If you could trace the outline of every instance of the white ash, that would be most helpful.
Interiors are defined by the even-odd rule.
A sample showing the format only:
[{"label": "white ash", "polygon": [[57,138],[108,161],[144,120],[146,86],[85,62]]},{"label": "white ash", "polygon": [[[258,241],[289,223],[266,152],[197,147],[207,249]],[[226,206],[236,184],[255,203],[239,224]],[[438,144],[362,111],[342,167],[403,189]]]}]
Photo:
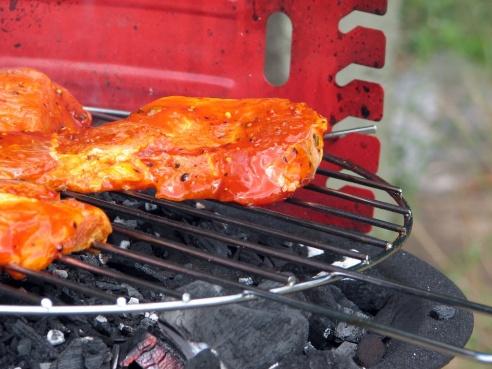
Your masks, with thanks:
[{"label": "white ash", "polygon": [[133,229],[137,228],[138,223],[136,219],[132,219],[128,220],[127,219],[123,219],[117,216],[117,217],[114,218],[114,223],[116,223],[121,224]]},{"label": "white ash", "polygon": [[195,205],[196,208],[202,210],[206,208],[206,207],[203,203],[199,202],[196,202]]},{"label": "white ash", "polygon": [[68,272],[66,270],[60,269],[54,269],[52,273],[59,277],[63,279],[67,279],[68,277]]},{"label": "white ash", "polygon": [[121,203],[125,206],[132,207],[137,207],[141,204],[140,203],[138,200],[126,199]]},{"label": "white ash", "polygon": [[130,299],[129,299],[127,304],[139,304],[139,299],[134,297],[130,297]]},{"label": "white ash", "polygon": [[209,348],[208,344],[207,344],[203,342],[196,342],[190,341],[189,344],[193,353],[195,355],[204,350]]},{"label": "white ash", "polygon": [[319,255],[324,254],[324,252],[323,250],[308,246],[307,247],[307,256],[310,258]]},{"label": "white ash", "polygon": [[96,316],[95,321],[99,322],[99,323],[103,324],[108,322],[108,320],[105,316],[101,315],[97,315],[99,316]]},{"label": "white ash", "polygon": [[327,339],[333,335],[333,329],[329,327],[325,329],[323,333],[323,336],[326,340]]},{"label": "white ash", "polygon": [[99,262],[103,265],[106,265],[108,260],[110,259],[109,255],[101,253],[98,254],[98,258]]},{"label": "white ash", "polygon": [[127,249],[130,245],[131,244],[129,240],[122,240],[119,245],[120,248]]},{"label": "white ash", "polygon": [[247,286],[253,286],[254,282],[253,278],[249,276],[247,277],[242,277],[238,278],[238,282]]},{"label": "white ash", "polygon": [[155,322],[157,322],[159,319],[158,315],[156,313],[152,313],[146,312],[144,316],[149,319]]},{"label": "white ash", "polygon": [[49,343],[53,346],[57,346],[65,342],[65,337],[63,332],[59,330],[55,329],[51,329],[53,330],[49,330],[47,334],[47,339]]},{"label": "white ash", "polygon": [[307,354],[311,352],[314,352],[318,350],[312,345],[311,341],[308,341],[304,347],[303,350],[304,353]]},{"label": "white ash", "polygon": [[334,266],[340,267],[346,269],[347,269],[353,266],[357,265],[361,263],[361,260],[356,259],[348,257],[344,257],[343,260],[339,261],[336,261],[331,264]]},{"label": "white ash", "polygon": [[151,203],[145,202],[145,210],[148,211],[153,211],[157,209],[158,207],[158,205]]}]

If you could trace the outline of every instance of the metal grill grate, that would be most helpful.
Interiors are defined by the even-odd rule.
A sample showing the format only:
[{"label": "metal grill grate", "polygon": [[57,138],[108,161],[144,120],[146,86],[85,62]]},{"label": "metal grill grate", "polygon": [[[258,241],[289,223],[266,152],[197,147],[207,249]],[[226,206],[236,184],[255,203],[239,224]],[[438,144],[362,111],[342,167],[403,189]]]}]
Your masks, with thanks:
[{"label": "metal grill grate", "polygon": [[[304,219],[267,208],[246,207],[209,201],[190,201],[179,203],[156,199],[151,194],[140,192],[123,192],[111,197],[107,195],[84,195],[67,191],[64,195],[99,207],[105,210],[113,221],[114,234],[135,241],[143,241],[156,247],[172,251],[196,260],[203,260],[210,266],[206,271],[188,267],[182,264],[108,243],[95,243],[92,247],[103,255],[116,255],[133,263],[148,265],[225,287],[230,294],[218,297],[194,298],[187,293],[181,294],[170,288],[106,266],[96,266],[71,256],[63,256],[59,261],[67,266],[149,289],[169,298],[165,301],[143,301],[138,304],[128,304],[125,296],[118,296],[63,279],[51,273],[29,271],[17,266],[8,266],[11,270],[25,274],[29,283],[43,283],[59,285],[94,299],[97,303],[72,305],[55,304],[48,296],[40,296],[28,290],[28,286],[15,287],[7,281],[0,283],[0,293],[25,301],[25,305],[0,305],[0,314],[19,315],[101,314],[158,311],[194,308],[240,302],[256,298],[264,298],[361,326],[375,332],[439,352],[471,358],[480,361],[492,362],[492,355],[456,347],[397,329],[287,297],[290,293],[320,286],[343,277],[358,280],[446,304],[492,315],[491,307],[365,275],[362,271],[375,265],[399,250],[411,230],[412,215],[400,189],[389,184],[379,177],[345,160],[326,154],[323,160],[343,168],[345,173],[319,168],[318,174],[350,184],[370,188],[386,195],[391,201],[376,200],[348,194],[336,189],[313,185],[306,186],[305,190],[382,210],[393,215],[399,221],[387,221],[295,197],[286,201],[289,205],[337,218],[373,226],[376,231],[369,235],[342,227]],[[133,229],[120,219],[136,219],[157,227],[185,235],[191,240],[211,240],[235,251],[231,256],[208,252],[164,234]],[[218,268],[212,268],[211,263],[227,269],[281,283],[280,287],[268,291],[249,286],[215,272]],[[92,114],[102,122],[125,116],[127,112],[90,108]],[[277,259],[308,271],[311,277],[302,279],[296,273],[283,271],[275,264]],[[307,250],[323,252],[333,258],[331,262],[310,257],[305,253],[295,253],[290,245],[296,245]],[[251,252],[262,257],[265,263],[258,265],[241,259],[241,253]],[[205,228],[186,220],[190,217],[202,220],[218,227]],[[263,240],[280,240],[286,247],[273,246]],[[138,201],[136,207],[128,206],[133,201]],[[160,209],[157,213],[146,209]],[[238,230],[245,237],[237,237]]]}]

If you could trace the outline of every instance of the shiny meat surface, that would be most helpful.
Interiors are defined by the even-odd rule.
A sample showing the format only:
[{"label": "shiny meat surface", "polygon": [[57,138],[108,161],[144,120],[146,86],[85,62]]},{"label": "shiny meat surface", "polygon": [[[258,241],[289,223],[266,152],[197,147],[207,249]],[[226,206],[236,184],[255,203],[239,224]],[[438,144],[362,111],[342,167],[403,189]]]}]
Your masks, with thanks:
[{"label": "shiny meat surface", "polygon": [[91,117],[89,113],[85,112],[79,102],[64,88],[50,80],[47,76],[40,72],[29,68],[18,68],[16,69],[0,69],[0,132],[24,131],[29,132],[42,132],[47,133],[61,131],[74,132],[91,125]]},{"label": "shiny meat surface", "polygon": [[246,99],[240,100],[207,98],[168,97],[157,100],[141,108],[127,119],[84,130],[76,134],[62,133],[47,135],[36,133],[0,133],[0,178],[25,180],[43,184],[55,190],[67,189],[82,192],[155,188],[157,197],[178,201],[189,199],[215,199],[221,201],[231,201],[246,205],[266,204],[286,198],[313,178],[322,157],[323,133],[328,129],[326,120],[305,104],[291,102],[285,99]]},{"label": "shiny meat surface", "polygon": [[61,254],[67,254],[88,248],[95,241],[104,242],[111,231],[110,223],[103,211],[97,208],[72,199],[60,200],[58,194],[40,185],[18,181],[0,180],[0,266],[5,266],[9,264],[16,264],[32,270],[42,270]]}]

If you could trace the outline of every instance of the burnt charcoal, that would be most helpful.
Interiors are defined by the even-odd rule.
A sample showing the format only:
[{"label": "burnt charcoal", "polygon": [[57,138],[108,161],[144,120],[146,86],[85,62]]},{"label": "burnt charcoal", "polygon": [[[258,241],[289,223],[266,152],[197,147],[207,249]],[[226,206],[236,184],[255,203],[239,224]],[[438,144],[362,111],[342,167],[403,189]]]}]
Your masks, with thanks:
[{"label": "burnt charcoal", "polygon": [[194,357],[189,360],[185,365],[184,369],[220,369],[220,362],[216,355],[214,355],[210,349],[205,349],[200,352]]},{"label": "burnt charcoal", "polygon": [[[391,290],[359,281],[348,279],[344,279],[336,283],[336,284],[347,298],[353,302],[363,311],[367,313],[374,314],[378,311],[385,305],[392,293]],[[372,270],[366,273],[375,277],[382,277],[376,270]]]},{"label": "burnt charcoal", "polygon": [[32,346],[36,348],[36,352],[40,354],[41,358],[50,359],[55,358],[57,353],[55,349],[50,345],[46,339],[35,331],[32,327],[21,320],[17,320],[11,327],[11,331],[17,336],[22,339],[23,338],[30,340],[32,342]]},{"label": "burnt charcoal", "polygon": [[21,338],[23,339],[20,339],[17,345],[16,351],[19,356],[27,356],[30,354],[32,347],[32,342],[30,339],[26,338]]},{"label": "burnt charcoal", "polygon": [[136,298],[141,301],[145,300],[144,299],[143,295],[135,288],[125,283],[122,283],[121,286],[126,289],[128,297],[132,297]]},{"label": "burnt charcoal", "polygon": [[[197,237],[187,233],[183,233],[183,238],[186,244],[191,245],[203,250],[219,256],[226,257],[231,256],[231,251],[227,244],[213,239],[201,236]],[[230,226],[223,223],[219,223],[207,221],[199,221],[194,224],[200,228],[209,230],[213,233],[220,233],[227,234],[226,230]],[[242,239],[242,234],[238,234],[232,237],[238,239]]]},{"label": "burnt charcoal", "polygon": [[343,310],[343,308],[347,308],[355,312],[361,312],[357,305],[356,305],[351,301],[346,298],[340,289],[336,286],[328,284],[329,285],[324,285],[317,288],[306,291],[305,294],[309,301],[328,307],[333,308],[339,311]]},{"label": "burnt charcoal", "polygon": [[64,349],[57,359],[57,360],[52,363],[50,369],[109,369],[109,362],[111,358],[111,355],[107,346],[100,338],[85,337],[75,339]]},{"label": "burnt charcoal", "polygon": [[113,219],[114,224],[115,223],[120,224],[132,229],[136,229],[142,222],[138,220],[134,219],[126,219],[118,216]]},{"label": "burnt charcoal", "polygon": [[95,286],[101,289],[108,291],[115,292],[120,294],[124,294],[125,291],[126,293],[126,289],[115,281],[113,280],[108,280],[102,279],[104,280],[99,280],[95,281]]},{"label": "burnt charcoal", "polygon": [[[311,369],[313,368],[307,356],[302,354],[289,354],[280,361],[275,363],[269,367],[271,369]],[[329,369],[332,367],[324,366],[323,369]]]},{"label": "burnt charcoal", "polygon": [[142,202],[138,200],[129,198],[125,198],[127,199],[123,200],[122,204],[125,206],[134,208],[138,208],[142,207],[143,202]]},{"label": "burnt charcoal", "polygon": [[309,340],[316,349],[321,350],[325,350],[331,348],[333,344],[335,328],[335,323],[329,318],[324,316],[314,315],[309,319]]},{"label": "burnt charcoal", "polygon": [[[318,318],[313,321],[310,329],[312,334],[310,337],[311,341],[317,347],[322,349],[329,346],[331,342],[322,342],[325,335],[328,339],[332,333],[336,342],[350,341],[348,342],[358,343],[365,332],[365,330],[357,326],[351,325],[341,321],[339,322],[324,318]],[[304,292],[310,301],[343,313],[355,316],[362,319],[369,319],[369,317],[360,310],[352,301],[348,300],[337,286],[331,285],[327,285]],[[323,337],[312,337],[320,332]],[[331,329],[334,325],[334,330]],[[334,324],[332,326],[330,322]]]},{"label": "burnt charcoal", "polygon": [[443,305],[438,305],[433,307],[429,315],[433,318],[437,320],[448,320],[453,318],[456,314],[456,310],[454,307]]},{"label": "burnt charcoal", "polygon": [[334,335],[336,340],[341,341],[341,342],[345,341],[353,343],[358,343],[361,339],[365,332],[363,328],[357,326],[351,325],[345,322],[339,322],[335,328]]},{"label": "burnt charcoal", "polygon": [[102,334],[109,337],[113,335],[114,333],[114,329],[106,317],[102,315],[98,315],[93,319],[92,324],[95,330],[96,330]]},{"label": "burnt charcoal", "polygon": [[132,326],[124,324],[125,323],[120,323],[118,329],[119,327],[119,330],[123,336],[130,337],[135,333],[135,329]]},{"label": "burnt charcoal", "polygon": [[357,359],[363,367],[369,368],[375,365],[381,361],[386,351],[386,346],[384,342],[382,336],[370,333],[363,336],[358,346],[357,351]]},{"label": "burnt charcoal", "polygon": [[333,357],[335,362],[335,368],[340,369],[360,369],[360,367],[355,363],[354,358],[357,349],[357,345],[349,342],[343,342],[339,347],[331,351],[333,353]]},{"label": "burnt charcoal", "polygon": [[101,369],[105,367],[109,368],[109,362],[111,358],[111,355],[109,350],[102,340],[98,339],[89,339],[83,347],[85,369]]},{"label": "burnt charcoal", "polygon": [[[218,353],[219,357],[227,367],[238,369],[254,369],[268,367],[291,352],[301,354],[308,335],[308,322],[305,316],[296,310],[287,308],[280,310],[266,310],[238,304],[219,306],[212,309],[205,309],[185,310],[161,313],[161,318],[186,333],[187,339],[196,342],[205,342]],[[223,293],[222,288],[200,281],[196,281],[182,288],[195,297],[204,296],[216,296]],[[279,341],[278,337],[283,337]]]},{"label": "burnt charcoal", "polygon": [[[272,311],[281,311],[285,310],[292,311],[292,308],[284,304],[279,303],[267,300],[268,299],[259,299],[246,304],[257,309],[264,309]],[[262,282],[258,286],[259,288],[264,290],[271,289],[277,287],[283,286],[281,283],[273,281],[267,280]],[[307,298],[305,296],[303,292],[297,292],[288,296],[303,302],[307,302]],[[306,311],[294,309],[296,311],[303,315],[308,319],[310,318],[312,314]]]},{"label": "burnt charcoal", "polygon": [[315,350],[306,355],[301,355],[291,354],[284,357],[281,361],[277,363],[277,366],[273,365],[269,368],[282,369],[339,369],[336,365],[332,351],[319,351]]}]

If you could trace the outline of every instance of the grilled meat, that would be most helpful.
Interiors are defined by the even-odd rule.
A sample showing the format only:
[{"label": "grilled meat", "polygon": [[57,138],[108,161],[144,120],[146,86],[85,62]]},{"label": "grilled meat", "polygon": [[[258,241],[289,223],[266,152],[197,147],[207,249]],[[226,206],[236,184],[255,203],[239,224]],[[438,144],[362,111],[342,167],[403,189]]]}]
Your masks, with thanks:
[{"label": "grilled meat", "polygon": [[239,100],[207,98],[165,97],[148,104],[126,119],[83,130],[76,134],[0,133],[0,178],[25,180],[43,184],[55,190],[67,189],[82,192],[155,188],[157,197],[178,201],[189,199],[213,199],[249,205],[265,204],[285,198],[312,179],[321,160],[323,148],[323,134],[327,128],[326,120],[305,104],[291,102],[285,99],[247,99]]},{"label": "grilled meat", "polygon": [[9,264],[16,264],[32,270],[41,270],[48,266],[57,256],[82,250],[88,248],[95,240],[104,242],[111,231],[111,226],[104,212],[97,208],[72,199],[60,200],[58,194],[40,185],[18,181],[0,180],[0,266],[5,266]]},{"label": "grilled meat", "polygon": [[50,80],[47,76],[40,72],[29,68],[12,69],[0,70],[0,132],[24,131],[31,132],[55,132],[63,130],[73,132],[91,125],[91,117],[89,113],[85,112],[79,102],[64,88]]}]

